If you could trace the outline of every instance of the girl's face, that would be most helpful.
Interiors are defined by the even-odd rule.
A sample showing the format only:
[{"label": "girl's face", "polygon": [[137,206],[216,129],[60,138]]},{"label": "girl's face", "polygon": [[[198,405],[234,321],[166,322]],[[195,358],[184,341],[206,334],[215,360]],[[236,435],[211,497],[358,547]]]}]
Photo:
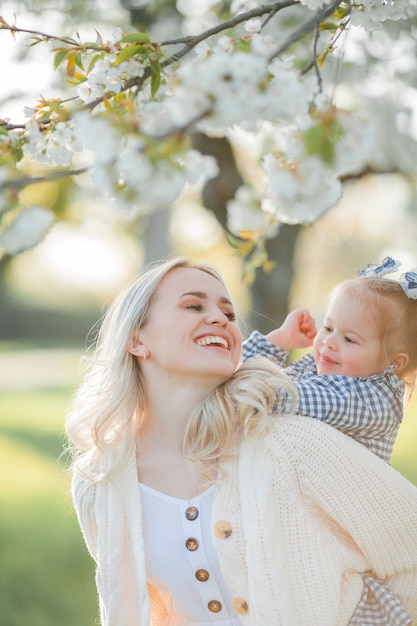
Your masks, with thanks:
[{"label": "girl's face", "polygon": [[333,299],[329,307],[323,326],[318,332],[313,343],[314,356],[318,374],[337,375],[343,375],[355,377],[364,377],[383,372],[390,364],[383,348],[383,343],[375,321],[369,311],[369,304],[359,301],[350,294],[345,292]]},{"label": "girl's face", "polygon": [[[235,319],[234,309],[226,289],[216,278],[201,270],[193,268],[176,268],[166,275],[153,296],[148,313],[148,321],[136,332],[136,340],[149,356],[146,362],[147,375],[153,373],[185,383],[191,380],[199,380],[210,389],[223,382],[233,374],[240,360],[241,352],[241,333]],[[146,364],[142,360],[143,370]]]}]

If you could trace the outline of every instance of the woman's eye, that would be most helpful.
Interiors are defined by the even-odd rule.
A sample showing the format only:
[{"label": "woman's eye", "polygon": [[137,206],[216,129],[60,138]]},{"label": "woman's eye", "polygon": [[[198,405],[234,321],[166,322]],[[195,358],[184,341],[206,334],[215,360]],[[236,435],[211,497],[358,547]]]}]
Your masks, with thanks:
[{"label": "woman's eye", "polygon": [[203,308],[201,304],[190,304],[185,307],[188,309],[189,309],[197,311],[202,311]]},{"label": "woman's eye", "polygon": [[229,321],[236,321],[236,316],[234,312],[225,312],[225,316],[227,317]]},{"label": "woman's eye", "polygon": [[323,330],[327,332],[331,332],[331,330],[332,330],[330,326],[326,325],[324,325],[323,328]]},{"label": "woman's eye", "polygon": [[355,343],[355,341],[351,338],[347,336],[346,335],[345,340],[348,343]]}]

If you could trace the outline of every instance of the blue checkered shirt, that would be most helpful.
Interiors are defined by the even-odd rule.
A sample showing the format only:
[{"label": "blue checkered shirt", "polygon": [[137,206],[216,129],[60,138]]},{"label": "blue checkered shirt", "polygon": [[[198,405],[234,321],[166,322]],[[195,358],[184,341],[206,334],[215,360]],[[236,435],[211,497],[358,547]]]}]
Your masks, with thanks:
[{"label": "blue checkered shirt", "polygon": [[[255,356],[265,356],[281,366],[285,366],[285,371],[298,389],[298,397],[295,409],[292,405],[293,399],[287,391],[280,390],[274,410],[279,413],[294,413],[313,417],[332,425],[363,444],[384,460],[389,462],[397,433],[403,417],[404,386],[401,380],[388,369],[384,373],[364,378],[357,378],[333,375],[318,375],[312,354],[307,354],[299,360],[286,365],[288,353],[272,344],[260,332],[254,331],[243,344],[243,361]],[[370,574],[364,573],[362,595],[348,626],[412,626],[413,620],[396,596],[392,594],[385,585]]]},{"label": "blue checkered shirt", "polygon": [[[298,389],[298,398],[295,408],[291,409],[292,397],[284,390],[280,391],[275,409],[279,413],[292,413],[314,417],[335,427],[362,443],[385,461],[389,462],[397,434],[403,417],[404,383],[388,369],[382,373],[368,377],[357,378],[335,375],[318,375],[311,353],[285,367],[285,371]],[[242,345],[244,361],[256,355],[265,356],[281,366],[285,366],[288,353],[268,341],[261,333],[254,331]]]}]

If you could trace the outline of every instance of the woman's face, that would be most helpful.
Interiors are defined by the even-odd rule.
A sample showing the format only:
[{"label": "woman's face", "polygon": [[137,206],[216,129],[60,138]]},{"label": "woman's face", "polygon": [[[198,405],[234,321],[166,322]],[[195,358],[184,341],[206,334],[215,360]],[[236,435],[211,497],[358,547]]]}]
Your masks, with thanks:
[{"label": "woman's face", "polygon": [[137,338],[148,355],[146,365],[142,362],[144,373],[146,368],[146,376],[156,373],[181,381],[198,380],[212,388],[223,382],[233,374],[240,360],[242,339],[240,330],[235,320],[235,314],[229,295],[224,287],[216,278],[201,270],[193,268],[177,268],[167,274],[154,294],[148,313],[148,321],[137,332]]}]

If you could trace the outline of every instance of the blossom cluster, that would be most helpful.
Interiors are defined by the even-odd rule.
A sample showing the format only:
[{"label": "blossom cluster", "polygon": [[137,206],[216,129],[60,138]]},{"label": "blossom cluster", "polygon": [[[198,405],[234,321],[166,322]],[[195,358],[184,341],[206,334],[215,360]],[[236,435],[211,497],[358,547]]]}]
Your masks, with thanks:
[{"label": "blossom cluster", "polygon": [[[161,44],[152,43],[144,34],[115,32],[110,42],[59,48],[59,62],[66,61],[70,84],[78,95],[72,108],[62,102],[44,102],[27,110],[28,119],[24,128],[16,131],[3,124],[0,137],[0,214],[16,208],[16,195],[9,181],[22,173],[28,160],[70,171],[81,162],[95,188],[126,214],[147,213],[172,204],[186,186],[203,182],[218,175],[218,166],[212,157],[202,155],[191,148],[191,134],[196,131],[217,137],[228,137],[239,128],[257,139],[256,161],[259,174],[256,181],[245,181],[228,207],[230,230],[237,235],[251,230],[263,237],[273,236],[280,223],[311,223],[337,204],[342,194],[341,176],[358,173],[369,161],[377,135],[371,113],[366,117],[337,107],[323,85],[322,66],[333,50],[336,37],[343,37],[349,23],[371,31],[381,27],[389,20],[400,20],[415,14],[416,2],[368,0],[364,3],[344,0],[333,15],[327,42],[313,54],[310,71],[300,71],[303,55],[285,51],[278,54],[275,40],[262,26],[261,15],[267,8],[255,0],[233,0],[230,10],[235,17],[250,12],[240,25],[224,34],[206,35],[177,62]],[[10,254],[34,244],[50,224],[50,216],[36,208],[19,216],[19,221],[4,220],[0,246]],[[322,0],[300,0],[307,20],[323,8]],[[218,4],[208,0],[200,6],[199,20],[204,5],[212,14]],[[33,225],[28,230],[21,226],[25,220]],[[15,233],[11,238],[6,234],[13,226]],[[258,7],[260,16],[252,16]]]}]

